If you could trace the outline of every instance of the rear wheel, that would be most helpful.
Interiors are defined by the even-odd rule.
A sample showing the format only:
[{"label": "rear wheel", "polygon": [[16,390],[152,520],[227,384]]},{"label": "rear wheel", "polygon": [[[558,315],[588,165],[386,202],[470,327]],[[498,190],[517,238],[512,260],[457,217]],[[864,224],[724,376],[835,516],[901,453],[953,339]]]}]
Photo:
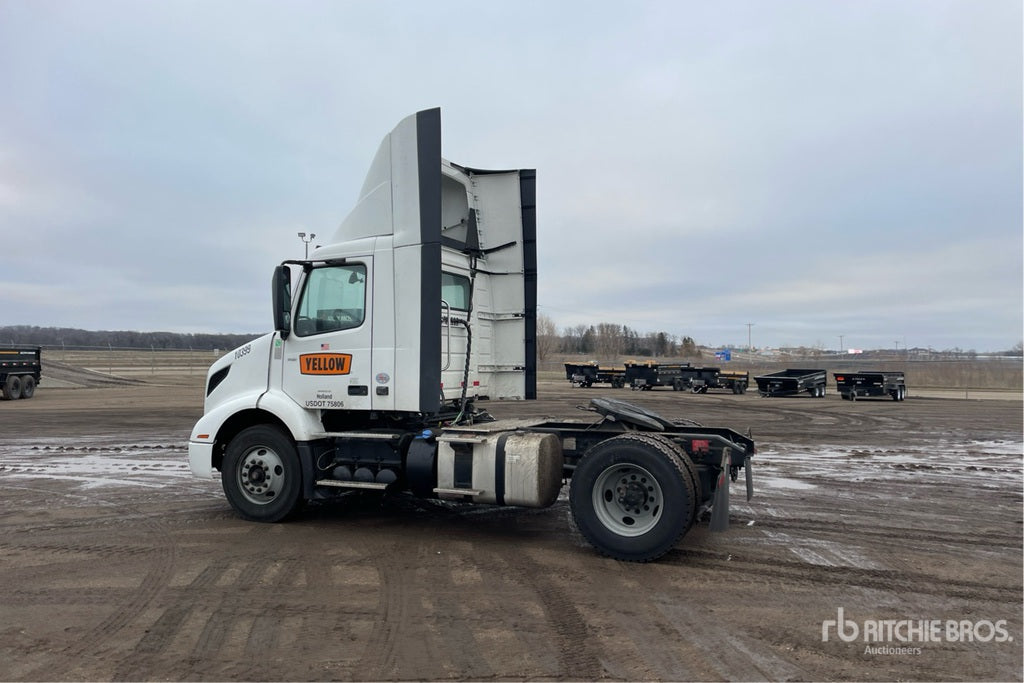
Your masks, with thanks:
[{"label": "rear wheel", "polygon": [[629,434],[611,438],[597,444],[586,452],[573,473],[570,490],[570,504],[575,522],[585,538],[601,553],[619,560],[646,562],[662,556],[678,542],[694,522],[698,493],[695,489],[695,475],[679,456],[686,457],[675,445],[661,438],[643,434]]},{"label": "rear wheel", "polygon": [[2,397],[7,400],[15,400],[21,397],[22,389],[22,384],[21,377],[17,375],[8,375],[0,390],[2,393]]},{"label": "rear wheel", "polygon": [[25,399],[29,399],[33,397],[36,386],[36,382],[34,376],[30,375],[27,375],[22,378],[21,398]]},{"label": "rear wheel", "polygon": [[301,469],[296,449],[290,438],[275,426],[259,425],[242,430],[228,445],[222,467],[222,486],[229,503],[243,517],[252,521],[269,522],[282,521],[298,509],[301,504]]}]

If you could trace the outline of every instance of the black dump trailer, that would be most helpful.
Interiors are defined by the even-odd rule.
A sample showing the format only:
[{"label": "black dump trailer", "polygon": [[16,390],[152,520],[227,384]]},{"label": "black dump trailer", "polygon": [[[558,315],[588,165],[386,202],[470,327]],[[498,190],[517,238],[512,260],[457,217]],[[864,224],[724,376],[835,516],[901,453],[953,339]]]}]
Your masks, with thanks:
[{"label": "black dump trailer", "polygon": [[25,399],[32,398],[41,379],[41,348],[37,346],[0,346],[0,396],[5,400]]},{"label": "black dump trailer", "polygon": [[597,363],[585,363],[581,364],[565,363],[566,377],[574,387],[589,387],[596,383],[604,383],[609,384],[614,388],[621,388],[625,386],[626,380],[626,371],[624,367],[603,366]]},{"label": "black dump trailer", "polygon": [[859,397],[866,397],[889,396],[895,401],[903,401],[906,396],[906,383],[904,371],[867,371],[865,372],[834,372],[837,390],[844,400],[855,400]]},{"label": "black dump trailer", "polygon": [[721,388],[730,390],[734,394],[744,394],[750,383],[750,377],[749,372],[731,371],[722,371],[718,373],[717,384],[714,388]]},{"label": "black dump trailer", "polygon": [[681,390],[688,388],[694,393],[706,393],[708,389],[717,386],[720,369],[716,367],[691,367],[685,369],[678,387],[673,386],[674,389]]},{"label": "black dump trailer", "polygon": [[691,367],[689,363],[679,364],[660,364],[648,362],[646,363],[625,363],[625,381],[634,390],[650,390],[655,387],[664,386],[670,386],[676,391],[688,381],[688,373]]},{"label": "black dump trailer", "polygon": [[755,377],[760,396],[764,397],[787,396],[795,396],[806,392],[812,397],[819,398],[825,395],[827,379],[827,374],[825,370],[813,369],[787,369],[782,371]]},{"label": "black dump trailer", "polygon": [[673,385],[673,389],[680,390],[690,389],[694,393],[702,394],[707,393],[709,389],[727,389],[736,394],[744,394],[750,382],[749,373],[745,372],[722,371],[719,367],[689,367],[682,369],[680,377]]}]

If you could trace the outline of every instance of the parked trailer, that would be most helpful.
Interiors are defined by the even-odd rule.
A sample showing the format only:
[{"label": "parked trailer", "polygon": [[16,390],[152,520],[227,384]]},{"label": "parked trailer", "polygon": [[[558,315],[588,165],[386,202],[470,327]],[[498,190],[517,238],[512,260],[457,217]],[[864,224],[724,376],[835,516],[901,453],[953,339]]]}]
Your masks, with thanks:
[{"label": "parked trailer", "polygon": [[330,239],[303,260],[286,260],[274,270],[272,281],[273,331],[223,356],[208,369],[203,414],[188,439],[189,465],[195,476],[220,479],[226,499],[243,519],[279,523],[295,513],[305,501],[330,501],[352,493],[407,495],[458,502],[542,508],[554,504],[569,479],[568,506],[582,535],[600,552],[620,560],[649,561],[667,553],[709,509],[712,531],[727,528],[729,482],[745,469],[748,497],[752,489],[750,460],[756,451],[752,439],[729,429],[667,420],[640,407],[604,398],[590,401],[597,420],[493,419],[473,401],[536,399],[536,174],[532,169],[489,171],[454,164],[441,158],[441,112],[433,108],[404,119],[381,143],[355,207]]},{"label": "parked trailer", "polygon": [[837,389],[843,399],[855,401],[858,396],[889,396],[895,401],[904,401],[906,396],[906,387],[905,374],[901,371],[866,371],[862,372],[854,372],[834,373]]},{"label": "parked trailer", "polygon": [[709,388],[717,386],[720,369],[716,367],[689,367],[681,375],[678,388],[674,386],[678,390],[683,390],[688,388],[694,393],[706,393]]},{"label": "parked trailer", "polygon": [[581,364],[565,363],[566,377],[571,383],[573,387],[590,387],[596,383],[604,383],[609,384],[614,388],[621,388],[625,386],[625,367],[602,366],[597,363],[587,363]]},{"label": "parked trailer", "polygon": [[723,388],[731,390],[733,394],[745,394],[750,382],[750,377],[749,372],[729,371],[719,372],[717,388]]},{"label": "parked trailer", "polygon": [[21,398],[28,399],[33,397],[36,389],[41,380],[41,347],[35,346],[2,346],[0,350],[0,396],[5,400],[13,400]]},{"label": "parked trailer", "polygon": [[689,377],[686,373],[691,367],[689,363],[679,364],[661,364],[649,362],[645,363],[625,363],[625,380],[633,390],[650,390],[655,387],[664,386],[669,386],[676,390],[686,387]]},{"label": "parked trailer", "polygon": [[825,370],[809,369],[787,369],[782,371],[755,377],[757,383],[760,396],[764,397],[787,396],[795,396],[806,392],[812,397],[819,398],[824,396],[826,392],[827,374]]},{"label": "parked trailer", "polygon": [[693,368],[692,376],[689,382],[689,386],[693,393],[706,393],[710,389],[728,389],[734,394],[744,394],[749,384],[749,372],[724,372],[716,367],[705,367],[703,368]]}]

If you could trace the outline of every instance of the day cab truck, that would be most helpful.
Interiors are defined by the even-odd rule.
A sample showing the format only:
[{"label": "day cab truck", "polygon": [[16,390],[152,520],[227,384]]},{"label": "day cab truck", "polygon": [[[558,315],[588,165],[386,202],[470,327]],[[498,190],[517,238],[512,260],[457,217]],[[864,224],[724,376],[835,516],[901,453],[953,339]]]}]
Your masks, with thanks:
[{"label": "day cab truck", "polygon": [[4,400],[28,399],[34,396],[36,388],[41,380],[41,346],[11,345],[9,346],[0,346],[0,396]]},{"label": "day cab truck", "polygon": [[600,552],[620,560],[653,561],[673,547],[704,513],[710,511],[712,530],[727,527],[729,483],[744,468],[749,497],[753,439],[730,429],[668,419],[629,403],[600,398],[590,401],[591,419],[495,419],[476,405],[485,400],[529,400],[537,397],[535,170],[481,170],[442,159],[440,110],[432,108],[403,119],[381,142],[354,207],[329,241],[302,260],[286,260],[273,271],[272,288],[274,331],[226,354],[208,369],[204,413],[189,435],[189,466],[196,476],[219,478],[227,500],[243,519],[275,523],[293,516],[306,501],[328,501],[355,491],[493,505],[543,507],[552,505],[569,479],[569,507],[582,536]]}]

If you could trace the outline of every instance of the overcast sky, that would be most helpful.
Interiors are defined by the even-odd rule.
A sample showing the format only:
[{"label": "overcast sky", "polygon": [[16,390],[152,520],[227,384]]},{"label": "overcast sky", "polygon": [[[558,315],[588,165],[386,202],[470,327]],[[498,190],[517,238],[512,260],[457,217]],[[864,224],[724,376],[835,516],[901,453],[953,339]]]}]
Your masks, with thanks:
[{"label": "overcast sky", "polygon": [[560,326],[621,322],[642,333],[662,330],[710,345],[746,345],[748,326],[755,346],[799,345],[865,348],[1008,349],[1022,340],[1022,3],[1018,0],[659,2],[455,2],[451,1],[183,2],[0,0],[0,324],[187,332],[261,332],[270,328],[270,274],[277,262],[304,254],[298,231],[330,236],[351,207],[380,140],[402,117],[440,105],[445,158],[479,168],[538,169],[539,305]]}]

